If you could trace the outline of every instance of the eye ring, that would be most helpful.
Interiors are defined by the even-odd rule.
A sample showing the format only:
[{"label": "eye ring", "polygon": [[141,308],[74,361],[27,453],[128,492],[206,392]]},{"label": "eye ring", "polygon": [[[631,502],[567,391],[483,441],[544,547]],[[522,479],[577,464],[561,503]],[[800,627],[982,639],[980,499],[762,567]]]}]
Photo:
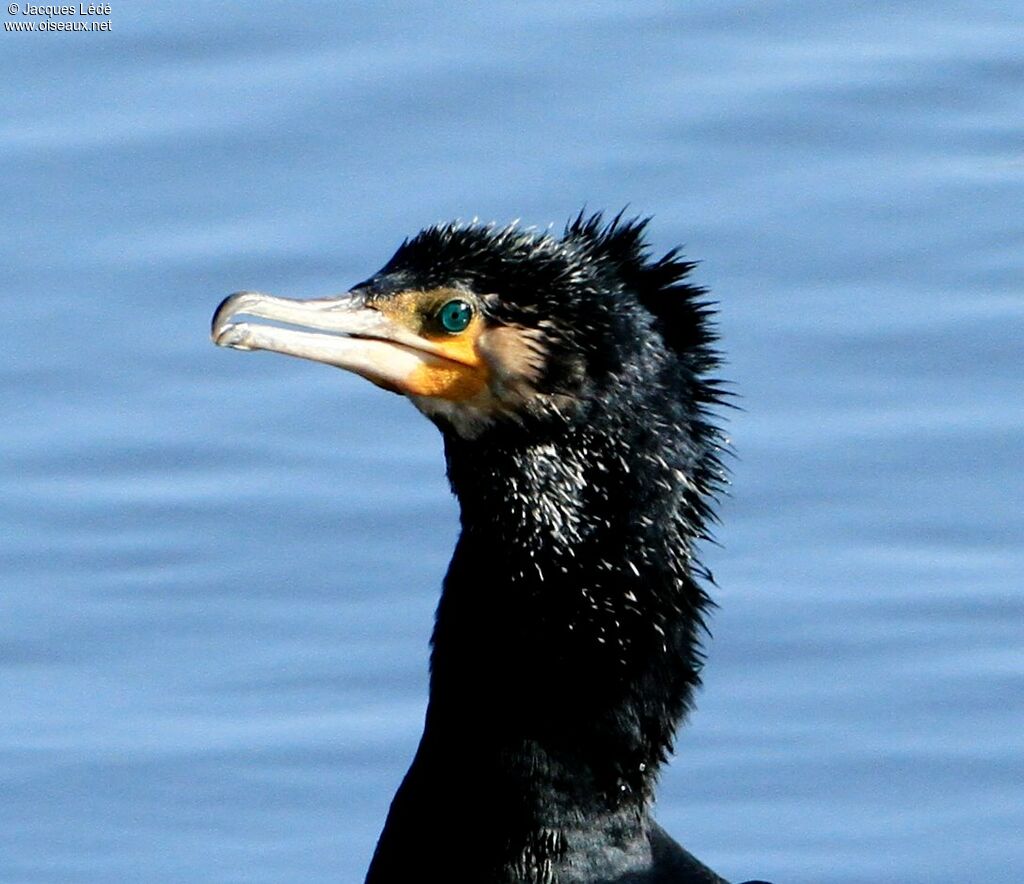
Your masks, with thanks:
[{"label": "eye ring", "polygon": [[470,303],[460,298],[456,298],[448,301],[439,308],[437,316],[440,325],[447,333],[456,334],[463,332],[470,324],[474,315],[474,308]]}]

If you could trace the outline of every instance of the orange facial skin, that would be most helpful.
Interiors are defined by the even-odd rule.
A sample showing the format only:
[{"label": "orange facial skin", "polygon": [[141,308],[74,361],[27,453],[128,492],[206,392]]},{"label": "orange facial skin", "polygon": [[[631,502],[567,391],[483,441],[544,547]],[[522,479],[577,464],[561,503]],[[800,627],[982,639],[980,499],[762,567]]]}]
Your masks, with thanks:
[{"label": "orange facial skin", "polygon": [[485,323],[478,306],[468,327],[460,333],[447,333],[431,321],[441,305],[454,298],[473,301],[472,297],[454,289],[435,289],[427,291],[409,291],[390,296],[374,305],[384,315],[418,335],[424,342],[423,351],[437,357],[425,361],[404,378],[401,391],[407,395],[461,401],[477,397],[487,388],[490,377],[490,367],[478,349],[479,338],[485,329]]}]

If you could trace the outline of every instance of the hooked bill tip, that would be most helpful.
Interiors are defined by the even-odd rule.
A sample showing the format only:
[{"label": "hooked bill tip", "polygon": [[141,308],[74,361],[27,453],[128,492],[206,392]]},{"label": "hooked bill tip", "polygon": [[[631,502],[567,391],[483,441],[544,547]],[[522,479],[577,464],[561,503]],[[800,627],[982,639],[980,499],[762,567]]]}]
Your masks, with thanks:
[{"label": "hooked bill tip", "polygon": [[233,293],[222,300],[214,312],[211,323],[211,340],[219,346],[234,346],[225,339],[225,334],[233,328],[230,322],[231,318],[238,312],[239,301],[255,293],[243,291]]}]

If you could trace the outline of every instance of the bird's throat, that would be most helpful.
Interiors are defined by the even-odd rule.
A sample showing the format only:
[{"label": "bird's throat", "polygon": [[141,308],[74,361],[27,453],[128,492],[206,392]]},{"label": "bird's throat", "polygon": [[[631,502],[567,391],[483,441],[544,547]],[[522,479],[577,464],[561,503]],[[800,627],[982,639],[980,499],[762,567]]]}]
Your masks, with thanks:
[{"label": "bird's throat", "polygon": [[[645,434],[578,433],[557,444],[448,446],[449,474],[462,508],[462,532],[446,580],[435,627],[428,732],[449,744],[464,735],[473,746],[484,746],[505,764],[524,764],[522,788],[537,780],[537,771],[552,770],[552,781],[540,788],[555,791],[580,784],[596,810],[617,808],[625,801],[644,800],[698,680],[700,614],[706,598],[691,574],[691,546],[698,526],[689,526],[684,516],[685,483],[669,458],[651,455],[655,441]],[[578,807],[581,795],[566,796]]]},{"label": "bird's throat", "polygon": [[[480,866],[510,869],[508,880],[549,880],[515,872],[520,863],[585,868],[608,858],[587,852],[620,844],[623,864],[649,862],[647,835],[653,782],[698,680],[700,611],[705,599],[689,572],[692,535],[680,510],[684,495],[667,456],[648,457],[640,440],[605,433],[574,437],[573,444],[491,445],[447,443],[449,474],[462,508],[462,531],[443,589],[433,639],[431,690],[424,734],[415,760],[393,806],[377,855],[401,853],[414,843],[416,850],[430,852],[430,843],[449,843],[453,833],[479,850]],[[637,494],[636,487],[657,488],[657,493]],[[493,832],[503,833],[501,843],[488,841]]]}]

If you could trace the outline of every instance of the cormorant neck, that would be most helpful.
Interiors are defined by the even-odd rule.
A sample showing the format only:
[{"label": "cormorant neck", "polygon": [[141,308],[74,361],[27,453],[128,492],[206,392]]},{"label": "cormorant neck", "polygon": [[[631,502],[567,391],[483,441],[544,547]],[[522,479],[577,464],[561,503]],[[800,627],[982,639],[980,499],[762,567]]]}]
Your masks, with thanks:
[{"label": "cormorant neck", "polygon": [[690,477],[694,455],[685,449],[686,426],[648,426],[596,417],[547,435],[506,430],[470,441],[446,436],[449,477],[461,506],[462,532],[445,582],[434,633],[430,700],[422,753],[444,755],[452,749],[522,794],[533,794],[546,808],[598,815],[646,807],[658,767],[671,749],[674,732],[699,680],[701,611],[708,600],[693,577],[692,544],[702,529],[700,514],[703,503]]},{"label": "cormorant neck", "polygon": [[698,410],[684,412],[685,397],[665,397],[659,402],[591,413],[545,433],[536,428],[498,427],[471,440],[445,433],[449,479],[461,505],[461,533],[444,585],[434,629],[429,707],[418,753],[393,803],[368,879],[372,884],[404,879],[406,857],[415,857],[418,869],[443,870],[453,854],[471,881],[600,881],[612,866],[623,875],[652,868],[655,829],[648,813],[656,774],[671,749],[674,732],[699,681],[701,613],[709,601],[699,585],[691,548],[701,534],[713,485],[714,441]]}]

